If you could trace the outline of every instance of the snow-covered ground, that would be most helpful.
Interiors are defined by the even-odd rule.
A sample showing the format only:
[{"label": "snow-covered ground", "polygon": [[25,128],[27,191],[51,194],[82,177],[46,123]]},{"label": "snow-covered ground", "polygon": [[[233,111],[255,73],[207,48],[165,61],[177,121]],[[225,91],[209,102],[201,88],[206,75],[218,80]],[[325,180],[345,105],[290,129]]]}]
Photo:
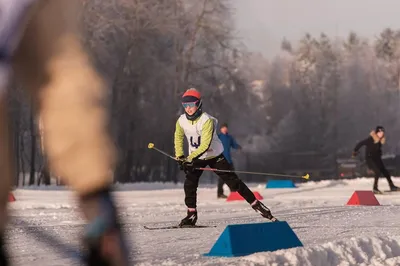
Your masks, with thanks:
[{"label": "snow-covered ground", "polygon": [[[199,224],[214,224],[215,228],[148,231],[142,226],[170,225],[178,223],[186,211],[183,202],[182,184],[138,184],[118,186],[119,191],[115,192],[124,222],[124,227],[132,244],[132,253],[137,265],[305,265],[321,266],[340,265],[400,265],[400,194],[382,195],[377,197],[382,206],[346,206],[347,201],[355,190],[371,190],[372,179],[352,180],[311,182],[306,183],[295,189],[264,189],[265,184],[250,184],[252,190],[260,192],[264,198],[263,202],[270,208],[278,219],[287,221],[302,242],[305,247],[271,252],[264,252],[242,257],[226,258],[205,257],[201,255],[208,252],[228,224],[256,223],[265,221],[244,202],[228,202],[216,199],[216,187],[202,185],[198,193]],[[78,237],[83,228],[83,221],[76,208],[76,203],[71,193],[64,189],[50,188],[27,188],[13,191],[17,201],[10,204],[11,216],[7,237],[12,259],[15,265],[43,266],[72,265],[80,265],[75,255],[78,247]],[[388,189],[386,179],[381,179],[379,187],[383,190]],[[400,184],[400,179],[395,178],[395,183]]]}]

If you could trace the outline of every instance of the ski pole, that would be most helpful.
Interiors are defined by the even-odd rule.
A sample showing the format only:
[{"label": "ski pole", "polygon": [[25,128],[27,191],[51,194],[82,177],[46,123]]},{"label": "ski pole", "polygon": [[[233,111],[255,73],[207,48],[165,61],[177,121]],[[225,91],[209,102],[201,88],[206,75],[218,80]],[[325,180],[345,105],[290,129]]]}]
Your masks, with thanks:
[{"label": "ski pole", "polygon": [[272,173],[254,172],[244,171],[228,170],[224,170],[213,168],[194,168],[197,170],[209,171],[220,172],[236,173],[249,174],[261,175],[272,176],[290,177],[297,178],[309,179],[309,174],[303,175],[305,176],[295,175],[276,174]]},{"label": "ski pole", "polygon": [[[229,172],[233,173],[252,174],[259,175],[274,176],[289,177],[298,178],[309,179],[309,174],[303,175],[305,176],[294,175],[276,174],[272,173],[254,172],[244,171],[228,170],[224,170],[213,168],[195,168],[195,170],[211,171],[218,172]],[[176,161],[180,161],[177,159],[173,156],[155,147],[154,143],[149,143],[148,146],[149,149],[153,149],[172,159]]]},{"label": "ski pole", "polygon": [[177,159],[173,156],[155,147],[154,143],[149,143],[148,146],[149,149],[153,149],[159,152],[172,159],[176,161],[178,161],[178,159]]}]

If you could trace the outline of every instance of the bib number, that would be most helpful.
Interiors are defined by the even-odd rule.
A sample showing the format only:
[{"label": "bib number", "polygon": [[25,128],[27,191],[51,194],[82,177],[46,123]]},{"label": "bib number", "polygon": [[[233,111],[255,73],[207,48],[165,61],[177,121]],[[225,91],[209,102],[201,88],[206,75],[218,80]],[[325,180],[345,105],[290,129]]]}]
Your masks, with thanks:
[{"label": "bib number", "polygon": [[190,138],[190,145],[195,148],[197,149],[201,144],[201,136],[198,136],[197,142],[194,142],[193,137],[192,135]]}]

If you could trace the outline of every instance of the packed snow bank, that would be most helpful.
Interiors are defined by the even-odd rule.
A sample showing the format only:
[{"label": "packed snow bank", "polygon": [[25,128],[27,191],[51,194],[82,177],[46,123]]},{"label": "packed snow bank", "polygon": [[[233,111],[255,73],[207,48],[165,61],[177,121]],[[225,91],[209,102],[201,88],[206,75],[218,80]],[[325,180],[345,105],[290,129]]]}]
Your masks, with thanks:
[{"label": "packed snow bank", "polygon": [[280,266],[341,266],[358,265],[363,266],[371,265],[378,266],[383,265],[387,266],[392,265],[400,265],[400,236],[396,237],[368,237],[352,238],[344,240],[326,243],[318,246],[302,248],[296,248],[265,253],[257,253],[244,258],[245,260],[257,265]]},{"label": "packed snow bank", "polygon": [[[298,184],[300,185],[298,186],[306,187],[320,185],[330,185],[331,187],[338,186],[354,186],[367,185],[372,186],[373,181],[373,177],[362,177],[351,179],[333,179],[329,180],[313,181],[311,176],[310,180],[306,182]],[[381,184],[385,186],[387,185],[387,181],[385,179],[381,178],[379,182],[379,184]],[[400,182],[400,177],[391,177],[395,184]]]}]

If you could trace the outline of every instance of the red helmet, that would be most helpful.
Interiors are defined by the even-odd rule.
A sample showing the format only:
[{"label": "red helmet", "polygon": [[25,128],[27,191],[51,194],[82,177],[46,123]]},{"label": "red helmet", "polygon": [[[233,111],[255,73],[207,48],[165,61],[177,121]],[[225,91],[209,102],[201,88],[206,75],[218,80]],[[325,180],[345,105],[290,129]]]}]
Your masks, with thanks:
[{"label": "red helmet", "polygon": [[201,96],[200,92],[196,89],[195,88],[191,88],[187,90],[186,91],[182,97],[182,102],[190,102],[201,101]]},{"label": "red helmet", "polygon": [[197,106],[197,110],[194,114],[190,115],[185,111],[185,114],[188,120],[194,120],[198,118],[202,113],[202,105],[201,94],[198,90],[194,88],[190,88],[183,94],[182,99],[182,104],[185,109],[188,106]]}]

